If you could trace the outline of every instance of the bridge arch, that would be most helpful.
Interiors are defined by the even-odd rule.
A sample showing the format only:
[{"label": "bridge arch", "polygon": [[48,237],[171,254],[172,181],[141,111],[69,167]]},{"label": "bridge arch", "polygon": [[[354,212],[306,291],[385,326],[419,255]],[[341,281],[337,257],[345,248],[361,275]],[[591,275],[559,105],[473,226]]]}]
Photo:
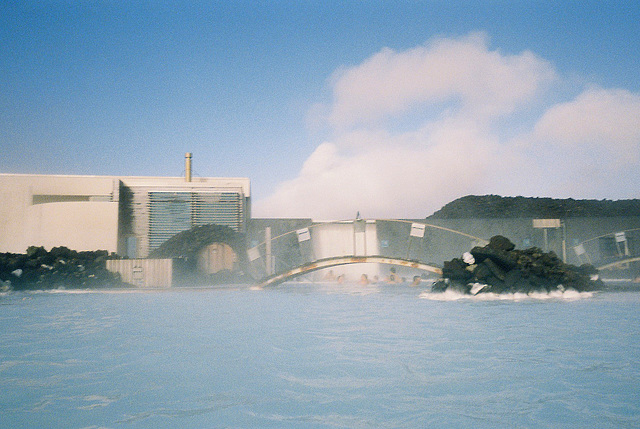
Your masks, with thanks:
[{"label": "bridge arch", "polygon": [[[252,275],[259,285],[271,285],[281,283],[301,275],[336,266],[364,263],[388,264],[442,274],[438,265],[452,255],[445,255],[437,261],[442,250],[436,247],[438,243],[462,240],[464,248],[487,244],[487,240],[460,231],[419,221],[384,219],[358,219],[313,223],[306,227],[286,232],[274,237],[267,236],[265,240],[247,251],[252,271]],[[439,256],[434,258],[437,251]]]},{"label": "bridge arch", "polygon": [[[637,242],[630,245],[630,241],[639,236],[640,228],[634,228],[621,231],[604,234],[585,240],[572,247],[580,263],[586,263],[594,265],[599,270],[627,269],[630,263],[640,262],[640,247]],[[602,249],[602,242],[604,239],[608,245],[609,249]]]},{"label": "bridge arch", "polygon": [[618,261],[607,263],[596,268],[600,271],[605,270],[620,269],[624,269],[628,268],[628,264],[636,262],[640,262],[640,257],[632,257],[624,259]]},{"label": "bridge arch", "polygon": [[438,267],[419,262],[396,258],[390,258],[379,256],[338,256],[340,257],[327,258],[309,263],[269,277],[260,282],[259,287],[275,286],[299,276],[323,269],[344,265],[368,263],[374,263],[398,266],[406,267],[420,270],[442,275],[442,269]]}]

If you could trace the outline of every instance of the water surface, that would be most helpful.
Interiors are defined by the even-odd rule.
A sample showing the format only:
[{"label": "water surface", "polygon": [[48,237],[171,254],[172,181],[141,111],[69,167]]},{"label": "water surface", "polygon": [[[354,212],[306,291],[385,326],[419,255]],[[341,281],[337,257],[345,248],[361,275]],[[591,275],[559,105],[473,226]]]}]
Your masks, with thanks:
[{"label": "water surface", "polygon": [[259,291],[243,287],[228,289],[211,288],[158,291],[72,291],[4,294],[0,296],[0,427],[101,428],[227,428],[282,428],[549,427],[640,427],[640,293],[617,292],[536,297],[517,296],[474,299],[431,295],[410,287],[288,283],[275,289]]}]

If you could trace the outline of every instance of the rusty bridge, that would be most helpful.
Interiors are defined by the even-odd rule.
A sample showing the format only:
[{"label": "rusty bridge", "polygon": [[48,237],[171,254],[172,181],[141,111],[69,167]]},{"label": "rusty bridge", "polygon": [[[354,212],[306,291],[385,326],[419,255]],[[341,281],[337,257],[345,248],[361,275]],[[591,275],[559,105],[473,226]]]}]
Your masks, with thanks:
[{"label": "rusty bridge", "polygon": [[[271,237],[270,228],[265,229],[265,240],[247,250],[251,274],[260,287],[273,286],[298,278],[308,278],[313,272],[317,281],[317,271],[355,264],[372,264],[397,267],[406,272],[419,272],[439,276],[443,262],[453,258],[460,257],[461,253],[475,246],[487,244],[487,240],[467,233],[428,223],[408,220],[370,219],[357,219],[326,222],[312,222],[309,226],[293,230]],[[640,228],[604,234],[573,245],[574,257],[570,263],[590,263],[606,274],[614,275],[628,271],[634,276],[640,262]]]},{"label": "rusty bridge", "polygon": [[[247,250],[253,276],[261,287],[272,286],[321,270],[347,265],[360,264],[379,264],[401,267],[406,270],[431,273],[438,276],[442,273],[441,268],[443,251],[441,243],[445,242],[457,244],[456,248],[470,248],[476,245],[483,245],[488,242],[481,238],[440,226],[407,220],[365,219],[359,219],[314,223],[308,227],[294,230],[271,238],[269,230],[265,231],[265,241]],[[454,253],[451,257],[458,256]]]},{"label": "rusty bridge", "polygon": [[630,270],[633,265],[637,266],[640,261],[640,228],[635,228],[601,235],[584,241],[574,246],[573,249],[577,258],[580,263],[586,263],[594,265],[600,271]]}]

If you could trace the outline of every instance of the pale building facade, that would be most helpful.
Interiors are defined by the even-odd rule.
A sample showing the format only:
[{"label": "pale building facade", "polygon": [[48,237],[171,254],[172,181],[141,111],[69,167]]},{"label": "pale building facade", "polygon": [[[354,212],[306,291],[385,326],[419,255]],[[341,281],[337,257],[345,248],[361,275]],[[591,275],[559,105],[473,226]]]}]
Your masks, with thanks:
[{"label": "pale building facade", "polygon": [[74,250],[105,250],[129,257],[144,257],[173,235],[192,227],[211,223],[228,226],[239,232],[245,232],[250,215],[250,182],[248,178],[135,177],[0,174],[0,252],[23,253],[30,246],[43,246],[48,249],[58,246],[64,246]]}]

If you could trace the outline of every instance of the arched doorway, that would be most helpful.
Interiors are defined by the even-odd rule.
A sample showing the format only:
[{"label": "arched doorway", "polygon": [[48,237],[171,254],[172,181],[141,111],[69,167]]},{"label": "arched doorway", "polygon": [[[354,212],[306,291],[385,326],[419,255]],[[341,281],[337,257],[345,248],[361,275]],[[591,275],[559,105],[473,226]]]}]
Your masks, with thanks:
[{"label": "arched doorway", "polygon": [[237,255],[229,245],[225,243],[213,243],[203,248],[198,252],[197,263],[199,272],[206,275],[215,274],[221,271],[233,271],[237,262]]}]

